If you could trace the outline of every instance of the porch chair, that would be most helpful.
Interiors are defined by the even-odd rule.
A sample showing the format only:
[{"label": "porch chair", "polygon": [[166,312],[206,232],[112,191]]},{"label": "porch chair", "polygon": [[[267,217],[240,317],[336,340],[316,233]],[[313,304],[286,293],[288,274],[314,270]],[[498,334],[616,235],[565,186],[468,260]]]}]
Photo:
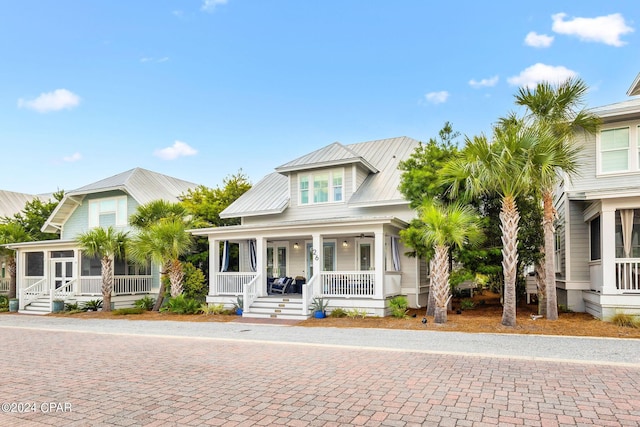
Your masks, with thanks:
[{"label": "porch chair", "polygon": [[275,293],[286,294],[287,290],[292,283],[294,278],[286,277],[282,277],[284,278],[274,279],[270,284],[268,292],[270,293]]}]

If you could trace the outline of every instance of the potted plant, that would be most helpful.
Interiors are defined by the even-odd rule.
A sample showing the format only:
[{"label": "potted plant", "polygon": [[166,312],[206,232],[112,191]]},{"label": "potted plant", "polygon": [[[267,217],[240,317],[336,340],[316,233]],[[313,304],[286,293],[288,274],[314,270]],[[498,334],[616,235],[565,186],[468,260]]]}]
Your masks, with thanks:
[{"label": "potted plant", "polygon": [[233,303],[236,314],[241,316],[243,313],[243,297],[241,296],[237,296],[236,302]]},{"label": "potted plant", "polygon": [[55,313],[64,311],[64,300],[59,299],[55,299],[52,303],[52,312],[54,312]]},{"label": "potted plant", "polygon": [[314,314],[315,319],[316,318],[325,318],[326,316],[326,312],[325,312],[328,305],[329,301],[321,297],[315,297],[312,302],[311,306],[311,310]]}]

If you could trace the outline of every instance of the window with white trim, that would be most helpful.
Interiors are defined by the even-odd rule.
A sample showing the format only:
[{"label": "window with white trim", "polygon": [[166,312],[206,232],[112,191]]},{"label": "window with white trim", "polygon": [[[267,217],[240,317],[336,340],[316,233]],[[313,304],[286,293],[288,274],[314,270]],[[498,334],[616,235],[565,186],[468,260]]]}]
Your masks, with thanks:
[{"label": "window with white trim", "polygon": [[299,174],[299,203],[303,205],[320,204],[324,203],[339,202],[343,201],[344,187],[343,173],[342,169],[337,169],[328,171]]},{"label": "window with white trim", "polygon": [[93,200],[89,200],[89,228],[114,226],[117,227],[123,227],[127,225],[127,200],[126,196],[121,197]]},{"label": "window with white trim", "polygon": [[601,130],[600,137],[601,173],[621,172],[629,171],[629,156],[630,148],[629,127]]}]

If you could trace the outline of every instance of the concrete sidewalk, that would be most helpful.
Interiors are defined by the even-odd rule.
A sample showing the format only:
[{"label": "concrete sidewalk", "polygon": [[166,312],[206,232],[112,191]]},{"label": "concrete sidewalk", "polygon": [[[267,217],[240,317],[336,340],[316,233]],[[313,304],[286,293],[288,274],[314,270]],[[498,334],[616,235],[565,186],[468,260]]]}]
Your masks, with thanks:
[{"label": "concrete sidewalk", "polygon": [[3,345],[3,379],[0,383],[0,426],[203,426],[210,425],[363,426],[636,426],[640,425],[640,372],[638,340],[589,339],[579,338],[350,329],[310,328],[245,324],[104,320],[2,315],[0,319],[0,338]]}]

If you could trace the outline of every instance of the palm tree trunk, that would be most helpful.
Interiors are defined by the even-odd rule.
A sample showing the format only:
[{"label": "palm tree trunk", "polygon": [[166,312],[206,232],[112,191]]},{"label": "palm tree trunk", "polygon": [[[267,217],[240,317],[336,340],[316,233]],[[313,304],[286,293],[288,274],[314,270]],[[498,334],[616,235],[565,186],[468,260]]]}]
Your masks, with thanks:
[{"label": "palm tree trunk", "polygon": [[108,257],[103,257],[101,261],[102,273],[101,271],[102,281],[102,292],[103,300],[102,311],[111,311],[111,296],[113,288],[113,267],[112,259]]},{"label": "palm tree trunk", "polygon": [[168,273],[170,269],[170,264],[168,261],[164,266],[163,270],[161,271],[160,278],[160,283],[158,295],[154,304],[152,311],[159,311],[162,306],[163,301],[165,296],[165,283],[164,278]]},{"label": "palm tree trunk", "polygon": [[9,256],[7,263],[7,268],[9,275],[9,281],[10,279],[8,298],[11,299],[16,298],[17,294],[16,277],[17,273],[15,256]]},{"label": "palm tree trunk", "polygon": [[182,283],[184,275],[181,262],[176,259],[171,261],[171,267],[169,273],[169,277],[171,285],[171,296],[175,297],[183,293],[183,287]]},{"label": "palm tree trunk", "polygon": [[546,317],[547,306],[546,305],[546,274],[544,260],[545,253],[544,246],[540,247],[540,252],[543,256],[541,260],[535,264],[536,278],[537,287],[538,293],[538,314]]},{"label": "palm tree trunk", "polygon": [[444,324],[447,320],[447,306],[450,299],[449,276],[449,251],[447,246],[440,245],[436,245],[434,257],[432,261],[433,268],[432,273],[432,284],[435,303],[434,322],[437,324]]},{"label": "palm tree trunk", "polygon": [[503,248],[502,249],[503,260],[502,264],[504,275],[504,300],[502,322],[503,325],[512,327],[516,326],[516,282],[518,255],[517,247],[518,239],[518,225],[520,218],[514,196],[503,197],[500,215]]},{"label": "palm tree trunk", "polygon": [[435,310],[435,300],[434,296],[436,291],[434,291],[435,287],[434,271],[435,267],[433,259],[432,259],[429,266],[430,278],[430,282],[426,313],[427,316],[434,316]]},{"label": "palm tree trunk", "polygon": [[548,189],[543,192],[543,225],[545,253],[545,269],[546,275],[545,286],[547,295],[546,306],[546,318],[550,320],[558,320],[558,315],[557,296],[556,291],[554,254],[555,250],[554,233],[554,221],[556,214],[553,204],[553,192]]}]

